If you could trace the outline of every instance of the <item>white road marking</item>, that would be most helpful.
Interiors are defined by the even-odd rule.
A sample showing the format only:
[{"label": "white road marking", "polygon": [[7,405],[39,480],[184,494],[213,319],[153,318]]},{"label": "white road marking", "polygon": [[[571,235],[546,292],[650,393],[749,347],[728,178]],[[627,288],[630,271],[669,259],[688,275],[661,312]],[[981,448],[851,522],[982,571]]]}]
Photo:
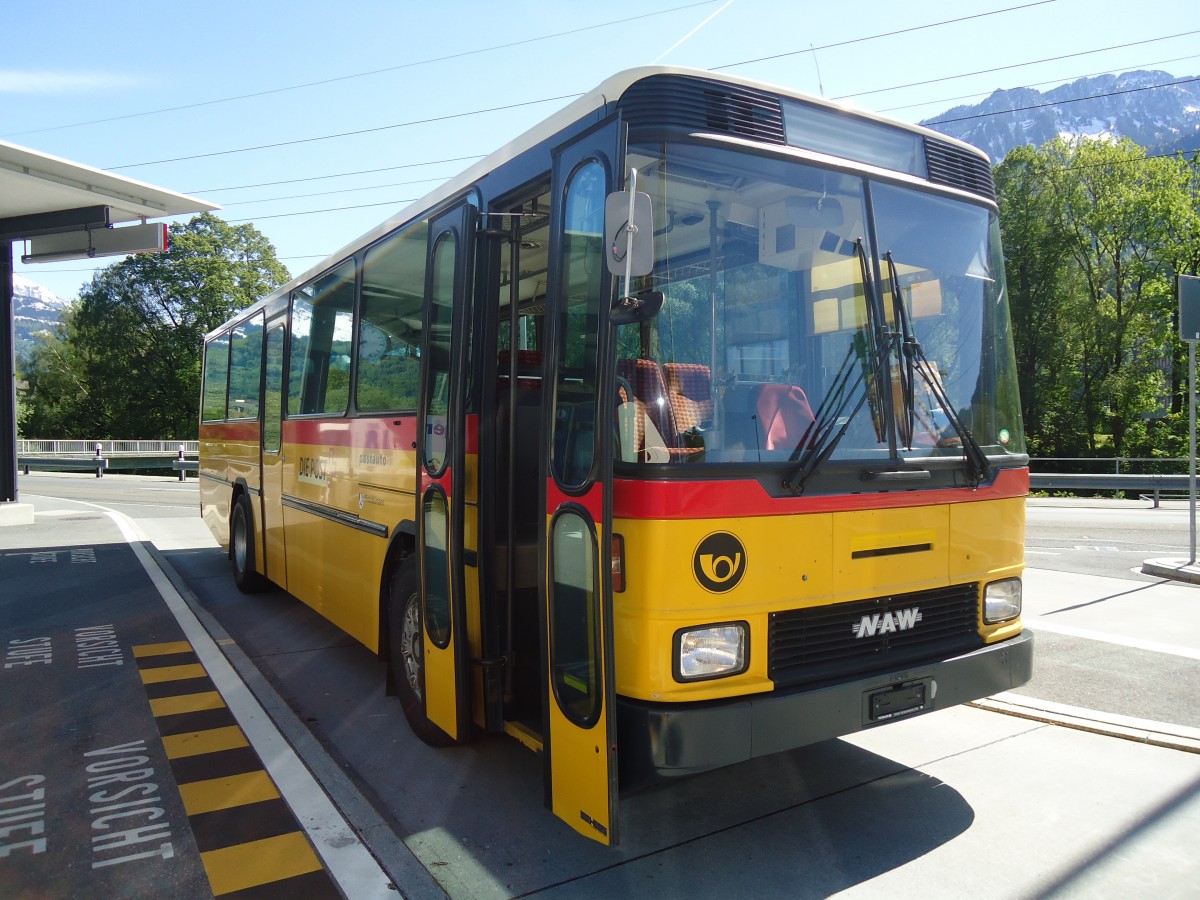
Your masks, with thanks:
[{"label": "white road marking", "polygon": [[1060,624],[1042,616],[1025,616],[1021,621],[1035,631],[1042,631],[1118,645],[1136,649],[1200,660],[1200,649],[1147,640]]},{"label": "white road marking", "polygon": [[88,501],[71,500],[77,503],[100,510],[115,523],[178,623],[279,790],[317,850],[329,872],[347,897],[393,899],[398,895],[389,878],[268,716],[144,545],[150,542],[140,531],[136,522],[123,513]]}]

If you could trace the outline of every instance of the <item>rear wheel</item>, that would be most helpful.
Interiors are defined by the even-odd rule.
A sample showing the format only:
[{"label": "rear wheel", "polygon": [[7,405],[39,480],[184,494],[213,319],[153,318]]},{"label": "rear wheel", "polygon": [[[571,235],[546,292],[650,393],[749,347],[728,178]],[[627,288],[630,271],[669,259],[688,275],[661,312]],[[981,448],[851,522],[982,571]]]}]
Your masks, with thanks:
[{"label": "rear wheel", "polygon": [[411,558],[401,561],[393,567],[389,581],[388,635],[389,647],[389,666],[392,682],[410,727],[421,740],[432,746],[448,746],[454,741],[426,717],[424,703],[424,679],[423,624],[416,559]]},{"label": "rear wheel", "polygon": [[252,507],[245,493],[239,495],[231,513],[230,536],[230,556],[232,563],[234,579],[237,586],[243,593],[255,593],[264,590],[268,585],[268,581],[256,571],[255,550],[255,533]]}]

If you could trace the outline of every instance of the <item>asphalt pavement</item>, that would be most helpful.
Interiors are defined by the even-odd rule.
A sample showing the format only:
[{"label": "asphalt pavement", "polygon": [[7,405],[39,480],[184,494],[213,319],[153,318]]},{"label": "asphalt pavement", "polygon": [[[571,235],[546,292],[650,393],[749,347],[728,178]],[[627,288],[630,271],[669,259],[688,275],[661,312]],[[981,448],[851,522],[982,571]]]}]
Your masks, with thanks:
[{"label": "asphalt pavement", "polygon": [[664,896],[1122,896],[1191,897],[1200,875],[1193,838],[1200,815],[1199,587],[1169,579],[1124,578],[1028,568],[1025,623],[1037,634],[1034,679],[1017,692],[707,775],[622,800],[622,846],[611,850],[581,840],[539,806],[540,769],[525,750],[505,740],[436,752],[411,739],[368,654],[279,591],[247,601],[232,588],[226,564],[182,492],[179,508],[159,511],[130,494],[107,499],[76,479],[80,502],[22,493],[36,508],[35,524],[0,528],[0,896],[203,896],[235,889],[312,897],[332,883],[346,896],[582,897],[653,893]]},{"label": "asphalt pavement", "polygon": [[198,897],[248,891],[319,898],[342,895],[330,871],[368,896],[391,893],[385,876],[332,805],[312,804],[319,790],[164,573],[165,565],[129,518],[81,503],[37,498],[35,523],[0,530],[0,815],[0,896],[159,896]]}]

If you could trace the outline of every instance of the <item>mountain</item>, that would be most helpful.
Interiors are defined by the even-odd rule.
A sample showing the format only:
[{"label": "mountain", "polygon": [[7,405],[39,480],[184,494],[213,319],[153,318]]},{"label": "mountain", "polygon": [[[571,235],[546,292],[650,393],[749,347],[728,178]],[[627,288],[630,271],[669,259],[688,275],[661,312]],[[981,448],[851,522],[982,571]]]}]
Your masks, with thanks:
[{"label": "mountain", "polygon": [[18,274],[13,275],[14,324],[17,358],[25,357],[33,347],[35,336],[42,332],[50,331],[59,323],[63,310],[69,305],[69,301],[63,300],[42,286]]},{"label": "mountain", "polygon": [[1043,93],[1030,87],[996,91],[978,105],[958,106],[920,124],[980,147],[997,163],[1014,147],[1027,143],[1037,146],[1057,136],[1128,137],[1151,153],[1200,149],[1200,81],[1159,71],[1134,71],[1121,74],[1082,78]]}]

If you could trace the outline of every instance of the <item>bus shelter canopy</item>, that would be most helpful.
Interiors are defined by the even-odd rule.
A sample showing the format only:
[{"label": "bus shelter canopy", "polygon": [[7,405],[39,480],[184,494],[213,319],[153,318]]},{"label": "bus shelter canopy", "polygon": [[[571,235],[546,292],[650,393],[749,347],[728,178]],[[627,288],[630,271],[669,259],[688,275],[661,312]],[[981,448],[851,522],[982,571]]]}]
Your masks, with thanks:
[{"label": "bus shelter canopy", "polygon": [[[193,197],[9,143],[0,140],[0,235],[11,235],[5,220],[97,206],[110,207],[112,224],[201,212],[218,209],[218,205]],[[10,240],[21,239],[16,234]]]},{"label": "bus shelter canopy", "polygon": [[56,234],[219,209],[216,204],[0,140],[0,524],[23,522],[17,503],[17,477],[14,337],[13,333],[12,258],[13,244],[38,235]]}]

